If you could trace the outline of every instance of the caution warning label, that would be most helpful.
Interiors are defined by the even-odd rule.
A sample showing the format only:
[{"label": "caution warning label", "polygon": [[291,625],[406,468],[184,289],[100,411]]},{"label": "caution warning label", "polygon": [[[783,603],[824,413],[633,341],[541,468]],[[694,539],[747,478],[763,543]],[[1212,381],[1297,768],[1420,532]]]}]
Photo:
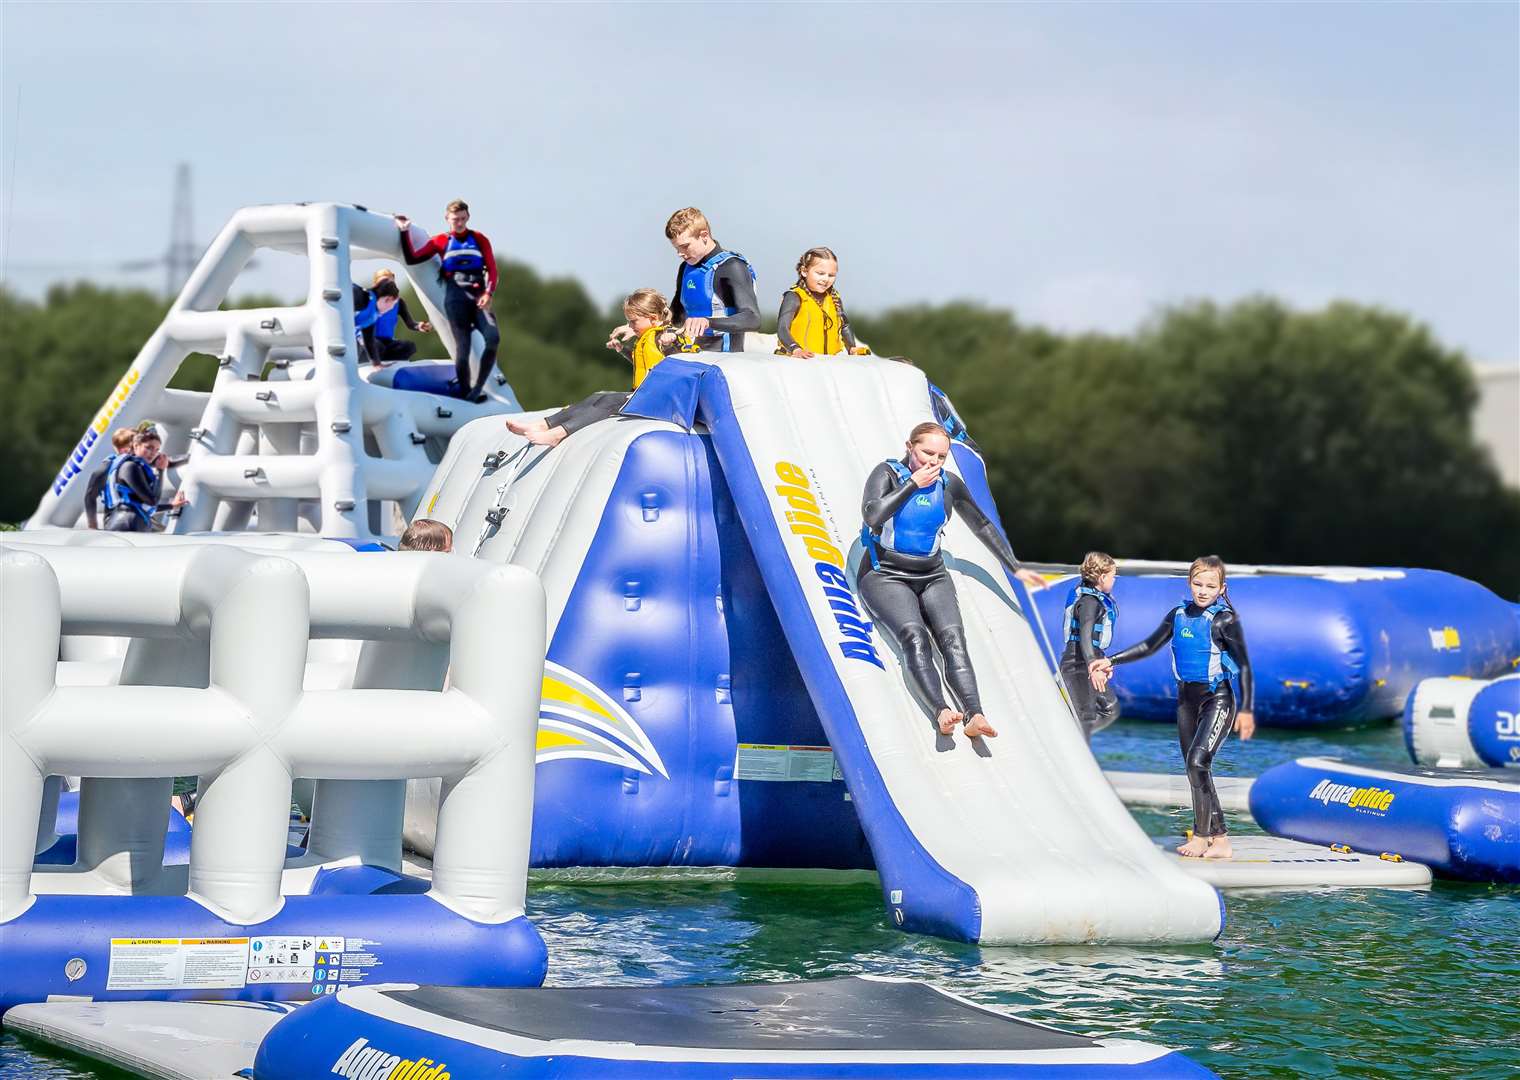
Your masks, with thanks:
[{"label": "caution warning label", "polygon": [[168,990],[214,988],[240,988],[246,984],[249,939],[243,937],[174,939],[154,938],[111,938],[107,990]]}]

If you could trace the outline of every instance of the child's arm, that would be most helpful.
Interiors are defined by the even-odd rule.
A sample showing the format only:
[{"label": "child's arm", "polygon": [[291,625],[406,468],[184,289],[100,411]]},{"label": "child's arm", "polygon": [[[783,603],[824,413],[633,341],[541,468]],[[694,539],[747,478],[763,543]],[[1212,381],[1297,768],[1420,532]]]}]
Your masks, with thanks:
[{"label": "child's arm", "polygon": [[801,302],[796,293],[789,289],[783,294],[778,314],[777,335],[782,348],[787,352],[805,352],[791,334],[790,327],[800,310]]},{"label": "child's arm", "polygon": [[1100,601],[1091,595],[1083,594],[1078,597],[1074,612],[1078,622],[1078,651],[1084,665],[1090,665],[1093,661],[1106,658],[1104,651],[1093,643],[1093,631],[1098,622],[1102,608]]},{"label": "child's arm", "polygon": [[911,478],[899,485],[894,472],[888,464],[882,463],[877,466],[868,477],[863,495],[862,513],[865,524],[873,530],[879,530],[908,500],[918,490]]},{"label": "child's arm", "polygon": [[844,307],[842,298],[836,292],[834,296],[836,307],[840,321],[839,333],[841,342],[847,353],[854,353],[857,348],[857,342]]},{"label": "child's arm", "polygon": [[708,320],[709,329],[715,333],[744,333],[758,331],[760,327],[760,318],[754,280],[747,266],[740,259],[730,259],[717,268],[714,285],[716,290],[727,306],[734,308],[736,313],[731,316],[715,316]]},{"label": "child's arm", "polygon": [[414,332],[421,332],[421,326],[412,317],[405,301],[402,297],[398,302],[398,315],[403,324],[410,330]]},{"label": "child's arm", "polygon": [[1238,714],[1235,727],[1243,739],[1250,739],[1255,730],[1254,711],[1254,679],[1239,618],[1233,610],[1227,610],[1220,613],[1214,620],[1212,633],[1216,644],[1232,658],[1239,668],[1239,691]]},{"label": "child's arm", "polygon": [[97,516],[97,501],[105,483],[109,467],[109,463],[100,467],[91,477],[85,490],[85,504],[84,509],[88,528],[94,529],[98,527]]},{"label": "child's arm", "polygon": [[1173,629],[1174,611],[1169,611],[1155,630],[1145,639],[1106,658],[1115,665],[1141,660],[1157,652],[1170,641]]}]

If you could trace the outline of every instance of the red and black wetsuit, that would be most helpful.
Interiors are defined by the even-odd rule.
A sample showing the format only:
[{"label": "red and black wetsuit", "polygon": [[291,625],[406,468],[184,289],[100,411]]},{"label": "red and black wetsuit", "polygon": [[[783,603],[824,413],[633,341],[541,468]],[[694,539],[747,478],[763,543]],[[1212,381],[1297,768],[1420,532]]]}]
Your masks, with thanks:
[{"label": "red and black wetsuit", "polygon": [[[401,245],[407,264],[416,264],[436,256],[442,260],[440,276],[445,286],[445,315],[454,336],[456,372],[460,396],[470,400],[478,397],[495,362],[500,337],[494,316],[478,305],[479,296],[494,294],[498,281],[497,267],[490,241],[482,234],[468,229],[460,233],[442,233],[432,236],[419,248],[413,249],[409,231],[401,231]],[[479,329],[485,342],[479,371],[472,377],[470,366],[471,333]]]}]

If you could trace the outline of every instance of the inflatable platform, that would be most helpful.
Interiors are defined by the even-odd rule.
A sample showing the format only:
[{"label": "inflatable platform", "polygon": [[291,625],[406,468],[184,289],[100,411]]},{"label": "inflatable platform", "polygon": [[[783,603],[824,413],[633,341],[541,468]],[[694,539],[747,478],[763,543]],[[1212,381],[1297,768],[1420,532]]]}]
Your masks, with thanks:
[{"label": "inflatable platform", "polygon": [[253,1072],[254,1080],[302,1080],[315,1074],[351,1077],[386,1075],[384,1063],[418,1062],[456,1076],[692,1078],[769,1077],[1196,1077],[1213,1075],[1175,1052],[1122,1040],[1091,1040],[1014,1019],[918,983],[848,977],[818,982],[708,987],[546,989],[530,991],[405,986],[349,991],[304,1008],[275,1026],[260,1046]]},{"label": "inflatable platform", "polygon": [[1222,890],[1395,887],[1410,888],[1428,886],[1433,878],[1429,867],[1412,862],[1271,836],[1231,835],[1232,859],[1206,859],[1178,856],[1173,849],[1183,841],[1181,837],[1169,838],[1160,844],[1185,872]]},{"label": "inflatable platform", "polygon": [[1340,845],[1376,856],[1385,853],[1428,865],[1438,876],[1481,881],[1520,881],[1520,774],[1507,770],[1457,771],[1421,769],[1400,770],[1365,767],[1322,758],[1304,758],[1273,767],[1258,777],[1250,792],[1250,808],[1254,817],[1270,833],[1312,843]]},{"label": "inflatable platform", "polygon": [[[861,490],[871,467],[900,451],[910,428],[937,415],[928,383],[914,367],[870,358],[839,358],[826,364],[770,356],[732,355],[711,364],[671,358],[654,370],[619,419],[585,428],[553,450],[526,447],[497,421],[477,421],[455,437],[420,511],[454,526],[461,550],[533,570],[548,593],[549,649],[539,743],[532,864],[547,868],[659,866],[878,869],[891,923],[912,930],[985,943],[1210,940],[1222,926],[1218,893],[1175,869],[1152,845],[1104,780],[1056,683],[1026,596],[963,525],[953,522],[945,540],[984,700],[1003,736],[980,745],[941,736],[905,684],[892,643],[875,631],[855,592]],[[407,840],[427,855],[433,787],[413,785]],[[951,467],[985,493],[983,463],[959,443]]]},{"label": "inflatable platform", "polygon": [[1450,678],[1422,680],[1408,698],[1403,718],[1405,740],[1412,759],[1419,765],[1466,769],[1490,767],[1520,769],[1520,673],[1493,680]]},{"label": "inflatable platform", "polygon": [[[1125,805],[1184,809],[1192,807],[1191,789],[1184,774],[1174,774],[1104,770],[1103,774]],[[1249,811],[1249,795],[1253,777],[1216,777],[1214,783],[1222,808],[1229,811]]]},{"label": "inflatable platform", "polygon": [[[1415,683],[1430,677],[1488,678],[1509,671],[1520,654],[1520,624],[1511,605],[1479,584],[1444,572],[1415,569],[1363,569],[1328,567],[1230,567],[1229,593],[1245,627],[1254,673],[1257,723],[1281,727],[1349,726],[1399,716]],[[1122,561],[1113,593],[1120,614],[1113,648],[1123,648],[1149,634],[1171,608],[1186,598],[1185,565]],[[1118,670],[1113,685],[1125,717],[1169,721],[1175,717],[1175,682],[1167,650]],[[1064,607],[1077,576],[1065,573],[1034,598],[1047,633],[1059,649],[1065,640]]]}]

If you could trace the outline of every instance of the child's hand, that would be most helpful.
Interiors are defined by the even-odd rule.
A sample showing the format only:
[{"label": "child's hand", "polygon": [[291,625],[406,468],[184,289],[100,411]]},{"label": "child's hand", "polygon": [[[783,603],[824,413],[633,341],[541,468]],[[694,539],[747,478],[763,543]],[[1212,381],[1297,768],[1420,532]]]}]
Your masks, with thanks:
[{"label": "child's hand", "polygon": [[928,464],[911,473],[911,480],[918,488],[927,488],[939,479],[941,472],[941,464]]},{"label": "child's hand", "polygon": [[431,323],[425,320],[418,323],[418,332],[423,333],[431,332],[433,328]]},{"label": "child's hand", "polygon": [[694,340],[708,334],[709,328],[709,319],[693,317],[686,320],[682,328],[683,332],[689,337]]},{"label": "child's hand", "polygon": [[815,358],[816,354],[799,346],[794,346],[790,352],[790,356],[801,358]]},{"label": "child's hand", "polygon": [[621,343],[635,337],[635,333],[629,325],[625,324],[614,329],[610,332],[607,347],[617,349]]},{"label": "child's hand", "polygon": [[657,345],[664,347],[672,345],[676,343],[678,335],[674,330],[668,330],[657,335]]},{"label": "child's hand", "polygon": [[1090,681],[1094,689],[1103,693],[1112,677],[1113,666],[1112,661],[1106,658],[1100,657],[1091,661],[1088,667]]},{"label": "child's hand", "polygon": [[410,219],[406,215],[396,214],[393,219],[399,231],[407,231],[410,227],[411,223]]},{"label": "child's hand", "polygon": [[861,356],[871,355],[871,352],[869,348],[864,346],[858,346],[849,350],[850,355]]},{"label": "child's hand", "polygon": [[1048,587],[1048,583],[1043,576],[1034,571],[1022,568],[1013,575],[1032,590],[1042,590]]},{"label": "child's hand", "polygon": [[1238,714],[1233,727],[1243,741],[1253,738],[1256,726],[1253,712],[1243,711]]}]

